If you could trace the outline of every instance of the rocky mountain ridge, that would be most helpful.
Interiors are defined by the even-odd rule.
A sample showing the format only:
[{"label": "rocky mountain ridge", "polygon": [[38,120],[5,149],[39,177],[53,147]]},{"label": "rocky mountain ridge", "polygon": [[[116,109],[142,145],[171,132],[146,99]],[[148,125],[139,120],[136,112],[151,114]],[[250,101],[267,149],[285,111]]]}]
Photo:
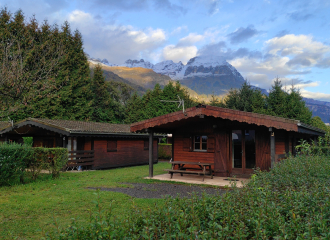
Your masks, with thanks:
[{"label": "rocky mountain ridge", "polygon": [[[244,79],[240,73],[231,65],[221,57],[209,56],[197,56],[189,60],[185,66],[182,62],[175,63],[171,60],[167,60],[156,64],[153,64],[143,59],[137,60],[127,60],[124,64],[118,65],[109,63],[107,59],[100,60],[102,59],[89,58],[89,61],[93,64],[101,63],[101,65],[113,67],[141,68],[153,70],[153,72],[163,75],[168,76],[170,79],[179,81],[183,85],[194,91],[198,94],[202,94],[211,95],[209,94],[222,95],[227,94],[228,90],[232,88],[240,88],[244,81]],[[314,100],[315,99],[304,98],[305,103],[313,113],[313,116],[320,116],[324,122],[329,123],[330,121],[330,102]],[[258,88],[264,93],[267,94],[267,90]],[[154,82],[153,82],[150,86],[154,85]]]}]

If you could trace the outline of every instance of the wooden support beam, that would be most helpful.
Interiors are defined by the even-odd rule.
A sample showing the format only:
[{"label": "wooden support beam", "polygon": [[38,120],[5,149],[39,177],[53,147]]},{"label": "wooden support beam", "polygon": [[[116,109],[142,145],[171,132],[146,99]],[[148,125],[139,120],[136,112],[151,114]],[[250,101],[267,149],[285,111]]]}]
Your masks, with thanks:
[{"label": "wooden support beam", "polygon": [[275,134],[272,128],[269,128],[270,134],[270,147],[271,163],[271,168],[274,168],[275,164]]},{"label": "wooden support beam", "polygon": [[63,138],[63,148],[67,148],[66,141],[66,137],[65,136],[61,137]]},{"label": "wooden support beam", "polygon": [[172,132],[172,161],[174,161],[174,135]]},{"label": "wooden support beam", "polygon": [[149,133],[149,177],[152,178],[153,176],[153,131],[150,130]]},{"label": "wooden support beam", "polygon": [[293,154],[295,157],[296,153],[297,139],[295,135],[294,134],[293,141]]}]

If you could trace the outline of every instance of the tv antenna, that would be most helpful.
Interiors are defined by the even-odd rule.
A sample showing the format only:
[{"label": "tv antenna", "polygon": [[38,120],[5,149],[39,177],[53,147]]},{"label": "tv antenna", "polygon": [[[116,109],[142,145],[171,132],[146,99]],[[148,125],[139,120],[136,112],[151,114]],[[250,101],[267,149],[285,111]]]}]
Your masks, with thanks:
[{"label": "tv antenna", "polygon": [[177,101],[162,100],[159,101],[164,102],[174,102],[179,103],[178,107],[179,109],[182,104],[183,110],[183,114],[185,109],[184,108],[184,99],[181,99],[178,94],[177,96],[179,100]]}]

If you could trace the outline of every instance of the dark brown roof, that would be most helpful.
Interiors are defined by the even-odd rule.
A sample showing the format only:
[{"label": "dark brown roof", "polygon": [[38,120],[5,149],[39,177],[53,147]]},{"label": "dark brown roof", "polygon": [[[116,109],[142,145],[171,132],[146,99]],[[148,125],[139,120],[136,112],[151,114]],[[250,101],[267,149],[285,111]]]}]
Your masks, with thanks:
[{"label": "dark brown roof", "polygon": [[130,125],[128,124],[113,124],[109,123],[91,122],[84,121],[64,120],[55,120],[47,119],[29,118],[28,120],[37,122],[51,127],[58,128],[62,130],[67,131],[71,133],[126,133],[130,133]]},{"label": "dark brown roof", "polygon": [[[185,110],[185,114],[181,111],[176,112],[164,115],[150,119],[135,123],[131,124],[131,132],[140,132],[144,130],[149,128],[160,127],[162,125],[202,115],[231,120],[232,121],[245,122],[243,123],[254,124],[260,126],[272,127],[278,129],[283,129],[287,131],[293,131],[298,132],[298,128],[305,127],[297,120],[295,120],[272,116],[261,114],[254,113],[235,110],[224,108],[216,107],[205,105],[202,105],[194,107]],[[316,128],[310,129],[310,130],[318,132],[324,134],[324,131]]]},{"label": "dark brown roof", "polygon": [[7,121],[0,121],[0,130],[4,129],[10,126],[10,123]]},{"label": "dark brown roof", "polygon": [[0,133],[10,132],[13,128],[18,128],[27,125],[32,125],[36,126],[56,132],[67,135],[74,134],[91,134],[96,135],[105,134],[128,134],[133,135],[130,131],[130,125],[126,124],[117,124],[94,122],[81,121],[67,120],[57,120],[45,119],[33,118],[29,118],[16,123],[15,123],[13,127],[9,124],[0,129]]}]

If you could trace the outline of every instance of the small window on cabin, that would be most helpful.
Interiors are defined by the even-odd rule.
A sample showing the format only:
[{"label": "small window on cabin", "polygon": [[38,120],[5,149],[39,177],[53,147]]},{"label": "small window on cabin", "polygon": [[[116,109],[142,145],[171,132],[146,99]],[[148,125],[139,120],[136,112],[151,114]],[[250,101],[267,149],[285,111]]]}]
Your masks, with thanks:
[{"label": "small window on cabin", "polygon": [[194,151],[207,151],[207,138],[208,140],[207,136],[201,135],[203,136],[195,136],[194,139]]},{"label": "small window on cabin", "polygon": [[144,150],[149,150],[149,140],[144,140]]},{"label": "small window on cabin", "polygon": [[107,152],[117,152],[117,141],[115,140],[108,140],[107,143]]}]

